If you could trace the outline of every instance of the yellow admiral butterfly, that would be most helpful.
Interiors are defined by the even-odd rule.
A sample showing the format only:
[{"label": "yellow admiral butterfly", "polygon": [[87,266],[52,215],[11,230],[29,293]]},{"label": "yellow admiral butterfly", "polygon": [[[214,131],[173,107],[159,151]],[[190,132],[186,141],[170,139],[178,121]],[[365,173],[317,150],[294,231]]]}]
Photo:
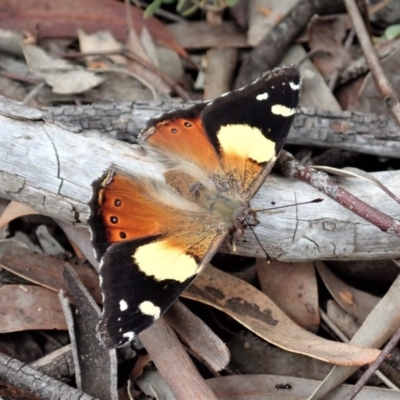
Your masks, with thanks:
[{"label": "yellow admiral butterfly", "polygon": [[119,347],[131,340],[163,314],[209,262],[228,236],[233,247],[246,228],[258,224],[255,211],[251,209],[249,202],[267,177],[287,136],[298,105],[301,81],[297,66],[284,66],[266,73],[254,82],[238,90],[224,94],[212,101],[197,104],[188,109],[170,112],[149,121],[139,137],[139,142],[149,156],[165,166],[164,181],[153,180],[139,175],[110,170],[92,185],[94,193],[90,204],[91,212],[88,222],[92,233],[92,241],[100,267],[101,287],[103,295],[103,312],[97,328],[103,342],[108,348]]}]

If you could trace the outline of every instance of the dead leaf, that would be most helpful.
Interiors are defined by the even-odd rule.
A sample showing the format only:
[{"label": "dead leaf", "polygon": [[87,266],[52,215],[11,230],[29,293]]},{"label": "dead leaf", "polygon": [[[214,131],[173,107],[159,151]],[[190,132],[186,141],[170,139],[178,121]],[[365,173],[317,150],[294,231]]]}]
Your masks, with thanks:
[{"label": "dead leaf", "polygon": [[[163,94],[167,95],[171,92],[171,88],[163,82],[161,78],[147,68],[137,62],[128,59],[127,63],[127,67],[131,72],[140,77],[159,92]],[[145,61],[152,65],[153,65],[151,59],[143,47],[139,37],[134,30],[130,30],[127,42],[127,47],[131,53],[135,54]],[[148,40],[150,39],[148,36]]]},{"label": "dead leaf", "polygon": [[[288,376],[270,375],[234,375],[209,379],[206,381],[219,400],[259,400],[263,399],[274,400],[302,400],[307,398],[318,385],[319,381]],[[357,396],[357,400],[375,400],[379,399],[392,400],[398,399],[399,394],[396,391],[369,387],[364,387]],[[340,400],[344,398],[350,389],[352,385],[341,385],[338,389],[326,396],[323,400]]]},{"label": "dead leaf", "polygon": [[302,327],[310,331],[316,332],[320,324],[318,298],[318,291],[314,265],[312,262],[306,263],[295,263],[281,262],[277,260],[272,260],[270,264],[264,259],[259,258],[257,261],[257,271],[260,284],[262,290],[274,303],[278,305],[283,312],[295,322]]},{"label": "dead leaf", "polygon": [[[361,78],[361,88],[359,82],[355,81],[345,86],[352,88],[354,85],[354,91],[356,95],[353,94],[347,109],[351,111],[358,111],[366,113],[372,113],[381,115],[392,116],[390,109],[387,105],[382,96],[377,90],[374,78],[372,74],[368,73],[365,77]],[[400,94],[400,76],[398,73],[398,66],[400,62],[400,49],[397,49],[380,61],[383,72],[391,84],[395,93]],[[386,134],[384,128],[382,133]]]},{"label": "dead leaf", "polygon": [[350,27],[350,22],[347,14],[337,14],[325,16],[314,15],[310,21],[308,28],[309,44],[311,50],[321,50],[313,56],[313,60],[316,66],[325,78],[338,68],[339,62],[343,58],[342,65],[347,65],[353,59],[348,51],[344,51],[343,45],[347,32]]},{"label": "dead leaf", "polygon": [[249,284],[229,274],[223,272],[209,265],[203,273],[199,275],[193,284],[183,293],[184,297],[205,303],[226,313],[256,334],[271,343],[284,349],[313,357],[331,363],[345,365],[362,365],[373,361],[379,355],[379,350],[350,346],[346,344],[330,341],[319,337],[301,328],[292,321],[265,295]]},{"label": "dead leaf", "polygon": [[82,93],[95,87],[104,82],[104,78],[97,75],[93,72],[88,71],[81,67],[73,65],[62,59],[55,59],[48,55],[45,51],[38,47],[33,45],[24,45],[23,50],[29,69],[33,74],[44,79],[47,84],[52,87],[53,93],[64,94],[73,94]]},{"label": "dead leaf", "polygon": [[[400,296],[398,295],[400,290],[400,275],[394,282],[389,290],[370,313],[365,321],[350,341],[350,343],[362,346],[369,346],[377,348],[381,347],[384,343],[388,341],[400,326]],[[325,395],[355,372],[359,368],[353,367],[335,366],[324,380],[314,392],[308,400],[325,399]]]},{"label": "dead leaf", "polygon": [[[10,0],[2,0],[0,12],[0,24],[2,28],[21,32],[26,31],[37,34],[39,38],[58,38],[63,37],[76,38],[77,29],[84,29],[88,34],[104,30],[109,30],[117,40],[126,41],[126,5],[122,2],[111,0],[71,0],[67,1],[61,0],[27,0],[23,2]],[[188,57],[187,53],[178,43],[173,36],[159,20],[154,17],[143,20],[143,11],[137,7],[131,6],[131,12],[132,26],[139,35],[144,26],[148,29],[155,41],[159,44],[170,47],[183,57]]]},{"label": "dead leaf", "polygon": [[[122,50],[122,44],[115,40],[115,39],[109,31],[101,31],[91,34],[86,34],[83,29],[78,29],[77,32],[81,53],[87,53],[118,52]],[[84,58],[86,65],[90,68],[95,68],[94,64],[98,58],[111,60],[113,64],[111,65],[126,65],[126,58],[118,54],[110,55],[104,56],[88,56]],[[104,64],[102,68],[107,67]]]},{"label": "dead leaf", "polygon": [[0,288],[0,333],[30,330],[50,330],[54,329],[63,330],[67,329],[61,306],[57,294],[45,288],[31,285],[5,285]]},{"label": "dead leaf", "polygon": [[[30,250],[18,245],[12,246],[8,243],[2,242],[0,249],[0,266],[5,269],[25,279],[56,292],[59,292],[60,289],[66,291],[65,283],[62,274],[65,262],[56,258],[41,254],[35,254]],[[87,265],[79,265],[72,265],[74,269],[88,290],[99,304],[102,300],[97,274],[92,268]],[[4,251],[3,246],[7,246]]]},{"label": "dead leaf", "polygon": [[5,208],[3,212],[0,216],[0,229],[4,227],[9,223],[15,219],[21,217],[29,215],[36,215],[39,213],[27,205],[15,201],[11,201]]},{"label": "dead leaf", "polygon": [[182,341],[191,349],[192,353],[196,355],[215,371],[219,371],[225,368],[229,362],[230,356],[228,348],[222,340],[199,318],[194,314],[181,302],[177,300],[167,312],[164,317],[168,323],[176,332]]},{"label": "dead leaf", "polygon": [[379,298],[370,294],[357,289],[347,284],[334,275],[324,263],[317,261],[315,264],[318,272],[332,296],[341,307],[351,315],[355,317],[359,322],[363,322],[371,311],[380,300]]}]

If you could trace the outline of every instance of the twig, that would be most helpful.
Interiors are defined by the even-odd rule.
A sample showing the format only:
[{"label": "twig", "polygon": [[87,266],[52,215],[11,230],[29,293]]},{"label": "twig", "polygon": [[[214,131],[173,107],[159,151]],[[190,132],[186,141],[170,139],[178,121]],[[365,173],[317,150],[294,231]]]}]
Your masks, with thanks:
[{"label": "twig", "polygon": [[22,102],[22,104],[27,105],[31,99],[32,99],[45,87],[46,83],[43,81],[41,81],[29,92]]},{"label": "twig", "polygon": [[152,72],[158,76],[178,94],[182,99],[187,101],[192,100],[190,96],[180,85],[176,83],[170,78],[165,74],[159,70],[153,65],[139,56],[125,49],[125,50],[112,51],[96,52],[80,53],[82,52],[73,52],[67,53],[62,55],[63,58],[70,59],[82,58],[92,56],[122,55],[136,62]]},{"label": "twig", "polygon": [[94,400],[95,398],[46,375],[24,364],[18,360],[10,357],[4,354],[0,353],[0,377],[2,381],[8,383],[38,396],[43,399],[58,399],[65,398],[84,400]]},{"label": "twig", "polygon": [[353,24],[354,29],[356,33],[368,63],[376,85],[379,92],[384,99],[397,121],[400,125],[400,104],[391,84],[386,77],[375,51],[360,13],[356,5],[355,0],[344,0],[348,12]]},{"label": "twig", "polygon": [[364,373],[355,385],[349,390],[348,394],[344,398],[344,400],[351,400],[355,398],[355,397],[366,384],[372,375],[382,363],[399,341],[400,339],[400,326],[399,328],[386,345],[383,349],[380,354],[376,359]]},{"label": "twig", "polygon": [[355,31],[351,30],[348,35],[342,48],[340,52],[339,61],[338,59],[336,67],[334,71],[328,78],[328,86],[331,91],[333,91],[336,86],[337,81],[339,76],[339,71],[341,70],[345,56],[354,40],[355,35]]},{"label": "twig", "polygon": [[137,80],[151,91],[154,100],[158,99],[158,95],[153,86],[149,84],[146,80],[142,78],[137,74],[133,72],[126,69],[120,68],[115,68],[112,67],[108,68],[88,68],[88,71],[104,73],[108,73],[110,72],[112,73],[125,74],[132,77]]},{"label": "twig", "polygon": [[202,378],[189,357],[183,348],[176,335],[169,326],[165,323],[162,317],[146,330],[139,335],[141,341],[150,355],[158,370],[170,388],[178,399],[216,400],[215,395]]},{"label": "twig", "polygon": [[277,160],[276,165],[285,176],[300,180],[316,188],[320,191],[333,199],[362,218],[376,226],[384,232],[393,233],[400,236],[400,222],[388,215],[372,207],[358,198],[354,196],[336,184],[328,175],[302,165],[289,153],[283,150]]},{"label": "twig", "polygon": [[[335,334],[339,337],[339,339],[345,343],[349,343],[350,341],[347,337],[339,328],[329,317],[320,307],[320,314],[321,318],[334,333]],[[400,391],[400,389],[381,372],[382,371],[376,370],[378,371],[374,371],[375,374],[385,385],[393,390]]]}]

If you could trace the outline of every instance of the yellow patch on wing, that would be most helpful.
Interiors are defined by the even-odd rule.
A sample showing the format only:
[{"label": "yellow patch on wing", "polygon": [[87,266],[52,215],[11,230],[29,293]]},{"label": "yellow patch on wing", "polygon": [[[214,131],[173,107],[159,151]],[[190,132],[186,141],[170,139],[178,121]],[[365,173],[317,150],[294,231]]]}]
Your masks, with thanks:
[{"label": "yellow patch on wing", "polygon": [[228,156],[233,156],[233,155],[245,158],[249,158],[259,163],[269,162],[275,155],[275,143],[264,136],[260,129],[243,124],[229,124],[231,125],[222,126],[217,134],[219,141],[224,152]]},{"label": "yellow patch on wing", "polygon": [[283,105],[278,104],[271,106],[271,112],[276,115],[280,115],[284,117],[288,117],[294,115],[296,112],[296,108],[289,108]]},{"label": "yellow patch on wing", "polygon": [[143,314],[154,317],[156,319],[160,317],[161,311],[160,307],[156,306],[155,304],[150,301],[145,301],[141,303],[140,303],[138,307]]},{"label": "yellow patch on wing", "polygon": [[134,261],[138,266],[141,271],[147,275],[152,276],[158,281],[170,279],[180,282],[183,282],[195,274],[198,268],[198,264],[192,255],[186,254],[183,248],[171,246],[171,243],[167,240],[163,240],[143,245],[138,248],[133,255]]}]

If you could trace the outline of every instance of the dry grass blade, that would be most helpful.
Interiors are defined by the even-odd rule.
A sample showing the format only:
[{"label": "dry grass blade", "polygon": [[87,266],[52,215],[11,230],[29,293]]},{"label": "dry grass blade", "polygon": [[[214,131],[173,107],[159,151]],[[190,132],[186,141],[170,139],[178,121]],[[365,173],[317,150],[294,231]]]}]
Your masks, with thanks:
[{"label": "dry grass blade", "polygon": [[196,280],[192,286],[184,292],[183,296],[212,306],[226,313],[260,337],[277,346],[286,350],[310,356],[330,363],[342,365],[361,365],[372,362],[379,354],[378,350],[352,346],[323,339],[301,328],[292,321],[266,296],[251,285],[231,275],[218,270],[210,265]]},{"label": "dry grass blade", "polygon": [[378,180],[375,176],[357,168],[352,167],[348,167],[345,169],[339,169],[331,167],[314,165],[313,168],[319,170],[339,176],[346,177],[356,177],[362,179],[369,182],[373,184],[379,188],[398,203],[400,204],[400,198],[397,196]]}]

